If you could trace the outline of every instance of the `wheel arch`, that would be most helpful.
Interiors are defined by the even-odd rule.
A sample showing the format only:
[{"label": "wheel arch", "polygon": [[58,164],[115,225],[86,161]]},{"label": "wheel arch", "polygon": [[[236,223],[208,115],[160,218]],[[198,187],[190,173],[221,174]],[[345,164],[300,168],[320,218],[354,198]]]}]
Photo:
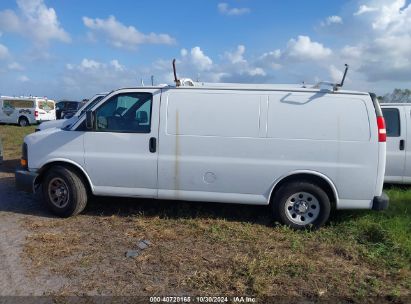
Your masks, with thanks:
[{"label": "wheel arch", "polygon": [[21,114],[20,114],[17,119],[17,123],[18,125],[21,119],[26,119],[28,123],[28,125],[30,125],[30,121],[29,117],[25,116],[27,115]]},{"label": "wheel arch", "polygon": [[37,177],[35,181],[35,187],[37,188],[41,183],[44,177],[46,172],[52,167],[58,165],[73,169],[76,172],[81,176],[86,183],[85,184],[86,188],[89,193],[93,193],[93,185],[90,178],[84,168],[77,163],[70,160],[62,159],[59,159],[55,160],[51,160],[48,162],[42,165],[40,170],[38,171],[39,175]]},{"label": "wheel arch", "polygon": [[307,170],[300,170],[291,172],[277,179],[273,184],[270,191],[268,203],[270,204],[276,193],[284,184],[295,181],[307,181],[312,182],[316,184],[322,188],[326,193],[329,198],[333,208],[337,208],[339,200],[338,193],[337,189],[331,179],[325,175],[319,172]]}]

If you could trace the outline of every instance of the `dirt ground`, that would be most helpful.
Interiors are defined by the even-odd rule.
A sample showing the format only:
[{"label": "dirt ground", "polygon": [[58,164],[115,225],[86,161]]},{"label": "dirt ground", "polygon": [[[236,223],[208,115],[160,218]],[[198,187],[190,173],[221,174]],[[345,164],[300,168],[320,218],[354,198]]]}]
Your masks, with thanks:
[{"label": "dirt ground", "polygon": [[22,224],[22,220],[32,217],[35,218],[41,216],[43,219],[45,215],[45,210],[38,207],[39,203],[37,198],[26,194],[17,192],[15,188],[14,177],[14,169],[16,166],[16,161],[5,161],[0,170],[0,275],[0,296],[6,296],[41,295],[54,292],[60,289],[64,284],[64,280],[48,274],[40,274],[34,278],[28,275],[27,269],[22,261],[23,251],[24,246],[28,232]]}]

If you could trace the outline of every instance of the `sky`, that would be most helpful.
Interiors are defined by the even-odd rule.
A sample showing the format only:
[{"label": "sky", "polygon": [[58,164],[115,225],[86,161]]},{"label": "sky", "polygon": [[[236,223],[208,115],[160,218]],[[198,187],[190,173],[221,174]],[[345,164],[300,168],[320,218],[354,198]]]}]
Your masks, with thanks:
[{"label": "sky", "polygon": [[88,98],[97,93],[124,87],[139,86],[142,80],[148,86],[153,75],[155,84],[165,83],[173,84],[171,60],[176,57],[178,76],[208,82],[277,83],[315,83],[321,81],[340,82],[346,62],[350,67],[344,89],[371,91],[381,95],[390,92],[395,88],[411,88],[411,5],[409,0],[284,0],[181,0],[177,1],[155,0],[120,0],[116,1],[104,0],[0,0],[0,95],[35,95],[58,99],[79,99]]}]

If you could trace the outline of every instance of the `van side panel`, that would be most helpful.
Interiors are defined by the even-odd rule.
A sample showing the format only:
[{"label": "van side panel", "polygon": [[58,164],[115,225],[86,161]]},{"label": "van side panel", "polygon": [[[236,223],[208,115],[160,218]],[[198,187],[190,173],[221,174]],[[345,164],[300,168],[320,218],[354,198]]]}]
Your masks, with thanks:
[{"label": "van side panel", "polygon": [[[326,94],[320,93],[289,93],[285,95],[280,93],[272,93],[270,97],[268,116],[268,137],[272,143],[269,147],[274,147],[272,157],[278,160],[277,169],[281,171],[287,170],[291,167],[301,169],[310,169],[318,171],[330,178],[336,186],[340,200],[339,208],[352,208],[355,202],[351,203],[350,199],[356,201],[364,208],[364,200],[369,207],[375,194],[376,181],[378,166],[378,147],[375,113],[370,99],[366,99],[358,96]],[[346,201],[348,206],[343,206]]]},{"label": "van side panel", "polygon": [[6,123],[16,124],[19,122],[19,118],[22,117],[26,118],[29,122],[31,124],[35,123],[36,121],[34,117],[35,106],[34,105],[34,101],[29,99],[9,98],[3,98],[2,103],[2,107],[0,108],[1,114],[1,122]]},{"label": "van side panel", "polygon": [[[159,139],[159,198],[217,201],[257,204],[267,204],[267,191],[274,180],[268,181],[273,175],[266,170],[267,164],[264,157],[265,139],[260,137],[260,118],[265,107],[261,107],[261,102],[267,102],[267,97],[262,97],[260,93],[229,91],[208,91],[168,90],[162,95],[161,110],[161,119]],[[205,197],[202,193],[209,193]]]},{"label": "van side panel", "polygon": [[371,101],[358,96],[309,93],[231,91],[197,91],[177,90],[166,90],[162,97],[159,155],[159,198],[183,199],[204,200],[202,193],[209,193],[207,200],[214,201],[263,204],[267,204],[273,184],[280,178],[298,170],[315,171],[328,177],[337,189],[341,203],[337,208],[354,207],[369,208],[375,194],[378,162],[378,152],[377,129],[375,115]]}]

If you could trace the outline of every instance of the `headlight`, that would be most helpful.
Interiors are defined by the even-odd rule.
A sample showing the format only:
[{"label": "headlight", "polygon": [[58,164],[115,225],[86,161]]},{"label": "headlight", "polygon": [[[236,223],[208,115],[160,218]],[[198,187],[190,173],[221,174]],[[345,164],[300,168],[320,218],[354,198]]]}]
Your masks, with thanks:
[{"label": "headlight", "polygon": [[28,157],[27,144],[25,143],[23,143],[22,148],[22,154],[20,162],[22,168],[27,169],[28,169]]}]

